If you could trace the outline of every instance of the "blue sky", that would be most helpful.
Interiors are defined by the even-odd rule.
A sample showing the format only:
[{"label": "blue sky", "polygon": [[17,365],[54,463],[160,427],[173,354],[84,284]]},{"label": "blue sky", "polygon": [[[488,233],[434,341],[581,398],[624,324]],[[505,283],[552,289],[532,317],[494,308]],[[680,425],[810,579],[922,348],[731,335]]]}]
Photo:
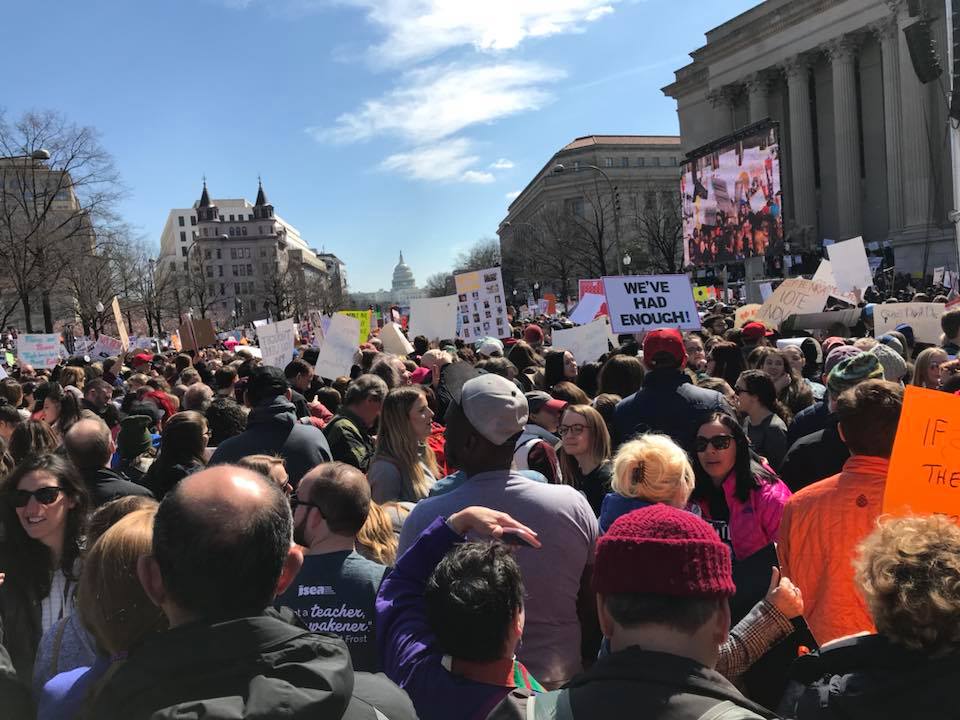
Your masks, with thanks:
[{"label": "blue sky", "polygon": [[592,134],[677,134],[675,104],[658,90],[704,41],[703,33],[756,4],[753,0],[198,0],[164,0],[160,2],[35,0],[5,5],[0,64],[21,70],[5,73],[0,103],[12,118],[29,109],[57,109],[77,123],[97,127],[130,190],[120,209],[126,219],[156,245],[169,208],[189,206],[198,198],[204,173],[213,197],[255,197],[258,173],[278,213],[297,227],[311,246],[334,252],[346,261],[352,290],[387,288],[400,249],[421,284],[429,274],[450,269],[453,258],[480,237],[493,237],[510,200],[559,148],[577,136]]}]

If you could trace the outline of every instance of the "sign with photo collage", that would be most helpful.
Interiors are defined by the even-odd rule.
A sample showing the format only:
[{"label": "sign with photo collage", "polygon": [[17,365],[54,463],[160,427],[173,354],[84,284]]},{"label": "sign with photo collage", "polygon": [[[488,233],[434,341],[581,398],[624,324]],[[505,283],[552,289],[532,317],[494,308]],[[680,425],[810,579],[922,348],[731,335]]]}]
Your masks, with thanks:
[{"label": "sign with photo collage", "polygon": [[459,274],[455,276],[455,281],[457,296],[458,338],[471,342],[483,337],[505,338],[510,336],[511,329],[507,318],[505,296],[500,267],[494,267],[478,271]]}]

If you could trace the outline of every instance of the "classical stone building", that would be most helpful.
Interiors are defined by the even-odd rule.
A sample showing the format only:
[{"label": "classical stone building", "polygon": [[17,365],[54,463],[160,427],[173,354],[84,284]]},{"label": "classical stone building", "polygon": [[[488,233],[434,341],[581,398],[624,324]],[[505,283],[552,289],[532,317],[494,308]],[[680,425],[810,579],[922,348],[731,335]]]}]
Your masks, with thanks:
[{"label": "classical stone building", "polygon": [[368,306],[388,306],[396,303],[402,307],[408,307],[410,300],[424,297],[425,293],[423,289],[417,287],[413,271],[405,262],[401,250],[398,263],[395,267],[392,274],[392,282],[390,290],[381,289],[375,292],[351,293],[351,299],[358,308],[364,308]]},{"label": "classical stone building", "polygon": [[[705,45],[691,53],[693,62],[675,72],[675,81],[662,91],[677,101],[683,151],[692,150],[751,123],[768,118],[780,122],[787,231],[792,247],[818,251],[824,239],[841,240],[860,235],[868,242],[891,243],[898,271],[931,274],[934,266],[958,267],[954,228],[947,215],[953,209],[950,150],[944,89],[948,84],[944,3],[924,0],[768,0],[707,33]],[[904,30],[916,23],[927,23],[944,72],[943,83],[922,84],[912,64]]]},{"label": "classical stone building", "polygon": [[632,253],[633,268],[643,267],[644,247],[642,221],[645,212],[655,209],[675,214],[679,197],[679,165],[683,159],[680,138],[675,136],[609,135],[590,135],[575,139],[555,153],[513,201],[497,230],[505,269],[508,296],[515,290],[524,298],[535,282],[561,295],[576,295],[576,280],[580,277],[600,277],[600,250],[572,263],[569,272],[553,267],[556,263],[523,263],[518,267],[511,267],[517,251],[523,251],[525,245],[540,242],[549,236],[573,232],[572,242],[582,246],[592,241],[601,244],[606,274],[615,274],[618,268],[617,239],[620,245],[619,258]]},{"label": "classical stone building", "polygon": [[205,181],[201,196],[192,208],[171,210],[161,237],[160,271],[171,273],[175,280],[177,311],[181,313],[192,307],[195,313],[213,317],[225,325],[231,322],[247,322],[272,315],[302,315],[319,305],[316,296],[322,292],[322,284],[328,281],[326,265],[301,237],[298,230],[278,216],[267,199],[261,183],[254,205],[243,199],[211,199]]}]

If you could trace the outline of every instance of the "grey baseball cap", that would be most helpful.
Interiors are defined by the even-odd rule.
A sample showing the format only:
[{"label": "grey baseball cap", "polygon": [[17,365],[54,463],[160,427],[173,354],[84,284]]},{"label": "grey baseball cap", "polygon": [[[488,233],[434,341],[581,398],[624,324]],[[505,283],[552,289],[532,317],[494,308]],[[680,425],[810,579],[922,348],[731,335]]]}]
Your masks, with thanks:
[{"label": "grey baseball cap", "polygon": [[460,394],[459,403],[466,417],[477,432],[496,446],[504,445],[522,431],[527,422],[529,414],[527,400],[516,384],[499,375],[488,373],[467,380],[463,385]]}]

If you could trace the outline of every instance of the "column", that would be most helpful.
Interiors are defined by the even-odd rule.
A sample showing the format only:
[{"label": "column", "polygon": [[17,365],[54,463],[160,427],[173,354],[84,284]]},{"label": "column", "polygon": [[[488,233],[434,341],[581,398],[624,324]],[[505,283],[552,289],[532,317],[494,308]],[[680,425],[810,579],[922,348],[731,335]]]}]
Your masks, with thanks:
[{"label": "column", "polygon": [[734,114],[734,97],[726,87],[708,92],[707,98],[715,110],[714,114],[717,120],[715,124],[716,135],[721,136],[731,133],[735,129]]},{"label": "column", "polygon": [[745,85],[748,97],[749,115],[749,120],[750,124],[766,119],[769,115],[768,98],[769,76],[766,72],[759,72],[749,75],[745,80]]},{"label": "column", "polygon": [[856,60],[857,46],[848,36],[827,44],[826,49],[832,63],[833,97],[833,114],[837,189],[838,227],[838,240],[843,240],[860,235],[862,226],[861,207],[861,164],[856,87]]},{"label": "column", "polygon": [[800,229],[808,228],[815,235],[817,222],[813,138],[809,81],[809,59],[805,56],[796,56],[784,64],[784,70],[787,78],[790,125],[789,156],[792,182],[793,222]]},{"label": "column", "polygon": [[886,19],[876,23],[870,27],[881,44],[883,87],[885,143],[887,185],[888,231],[893,232],[901,229],[904,225],[901,150],[902,124],[900,110],[900,73],[897,19],[892,15]]},{"label": "column", "polygon": [[903,226],[906,231],[923,229],[932,224],[931,211],[932,201],[931,162],[925,123],[925,93],[912,65],[903,30],[911,21],[902,3],[891,3],[897,21],[898,52],[900,88],[901,138],[901,172],[903,208]]}]

